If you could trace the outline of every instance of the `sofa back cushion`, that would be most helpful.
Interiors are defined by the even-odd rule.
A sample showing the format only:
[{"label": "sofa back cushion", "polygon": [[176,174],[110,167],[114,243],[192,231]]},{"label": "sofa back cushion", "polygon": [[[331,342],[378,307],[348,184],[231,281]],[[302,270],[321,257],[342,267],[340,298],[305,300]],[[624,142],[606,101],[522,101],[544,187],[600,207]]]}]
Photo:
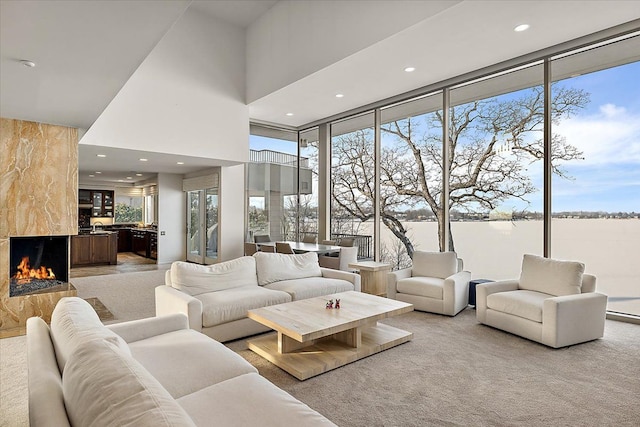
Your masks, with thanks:
[{"label": "sofa back cushion", "polygon": [[412,264],[412,276],[434,277],[444,279],[456,273],[458,264],[457,260],[457,256],[455,252],[437,252],[415,251],[414,250]]},{"label": "sofa back cushion", "polygon": [[75,352],[70,356],[62,378],[62,386],[65,405],[71,425],[78,426],[179,426],[194,426],[193,422],[186,413],[160,384],[140,363],[111,343],[103,340],[90,340],[78,346]]},{"label": "sofa back cushion", "polygon": [[522,269],[519,284],[520,289],[536,291],[556,296],[572,295],[581,293],[582,279],[585,267],[583,263],[572,261],[562,261],[544,258],[539,256],[525,254],[523,258]]},{"label": "sofa back cushion", "polygon": [[126,352],[130,353],[127,343],[118,335],[104,326],[95,311],[87,301],[77,297],[66,297],[59,300],[53,311],[51,319],[51,334],[60,373],[62,373],[69,357],[82,342],[98,338],[112,342]]},{"label": "sofa back cushion", "polygon": [[255,258],[258,284],[262,286],[278,281],[323,276],[318,262],[318,257],[316,253],[312,252],[301,254],[286,254],[258,252],[252,256]]},{"label": "sofa back cushion", "polygon": [[233,288],[245,286],[257,286],[256,269],[256,263],[253,257],[249,256],[245,256],[236,259],[212,265],[202,265],[184,262],[174,262],[171,267],[171,286],[181,291],[193,296]]}]

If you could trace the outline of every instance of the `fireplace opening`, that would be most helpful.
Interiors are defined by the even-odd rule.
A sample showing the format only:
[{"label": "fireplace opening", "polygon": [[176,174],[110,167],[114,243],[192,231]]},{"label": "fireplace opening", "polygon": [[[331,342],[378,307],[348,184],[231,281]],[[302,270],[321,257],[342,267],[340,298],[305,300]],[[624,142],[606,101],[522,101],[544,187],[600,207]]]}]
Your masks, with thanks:
[{"label": "fireplace opening", "polygon": [[61,290],[67,290],[69,270],[68,262],[69,236],[40,236],[36,237],[10,237],[10,297],[49,292],[53,292]]}]

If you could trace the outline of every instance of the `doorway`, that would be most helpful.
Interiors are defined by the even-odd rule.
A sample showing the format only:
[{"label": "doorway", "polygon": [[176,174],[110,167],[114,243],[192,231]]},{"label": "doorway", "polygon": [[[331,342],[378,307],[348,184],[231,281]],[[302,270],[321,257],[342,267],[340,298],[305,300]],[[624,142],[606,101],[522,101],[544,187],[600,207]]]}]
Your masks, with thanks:
[{"label": "doorway", "polygon": [[187,261],[203,264],[212,264],[218,261],[218,241],[219,209],[218,188],[209,188],[204,190],[187,191]]}]

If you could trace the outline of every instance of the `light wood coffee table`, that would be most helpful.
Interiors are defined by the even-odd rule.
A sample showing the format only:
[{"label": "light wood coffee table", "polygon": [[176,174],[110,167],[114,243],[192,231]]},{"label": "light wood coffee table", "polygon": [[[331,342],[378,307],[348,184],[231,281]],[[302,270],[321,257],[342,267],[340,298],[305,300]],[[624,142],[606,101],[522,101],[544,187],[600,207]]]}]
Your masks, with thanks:
[{"label": "light wood coffee table", "polygon": [[[248,317],[275,330],[277,334],[269,334],[247,341],[248,348],[297,378],[304,380],[406,342],[413,338],[413,334],[378,322],[378,320],[413,311],[413,305],[402,302],[354,291],[341,293],[249,310]],[[340,299],[341,309],[325,309],[328,299]]]}]

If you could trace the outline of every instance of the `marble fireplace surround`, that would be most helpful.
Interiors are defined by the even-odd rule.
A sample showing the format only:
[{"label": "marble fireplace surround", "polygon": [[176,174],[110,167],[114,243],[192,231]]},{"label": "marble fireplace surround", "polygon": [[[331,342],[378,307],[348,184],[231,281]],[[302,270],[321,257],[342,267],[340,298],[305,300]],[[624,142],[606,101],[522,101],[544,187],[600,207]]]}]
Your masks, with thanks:
[{"label": "marble fireplace surround", "polygon": [[77,235],[78,129],[32,122],[0,118],[0,337],[22,334],[27,318],[38,315],[49,323],[53,308],[61,297],[75,295],[76,291],[71,285],[64,291],[9,297],[10,273],[10,237]]}]

